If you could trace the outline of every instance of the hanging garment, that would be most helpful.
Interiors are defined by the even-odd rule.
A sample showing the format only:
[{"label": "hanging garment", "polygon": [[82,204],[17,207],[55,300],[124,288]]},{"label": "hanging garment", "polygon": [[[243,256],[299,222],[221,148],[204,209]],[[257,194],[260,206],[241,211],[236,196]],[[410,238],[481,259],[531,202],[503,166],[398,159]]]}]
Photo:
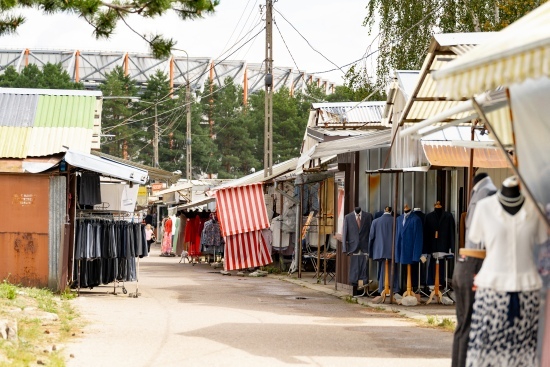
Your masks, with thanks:
[{"label": "hanging garment", "polygon": [[173,227],[172,246],[172,252],[173,252],[177,254],[177,244],[180,233],[179,229],[180,225],[180,218],[179,216],[173,218],[174,228]]},{"label": "hanging garment", "polygon": [[220,226],[218,221],[212,219],[208,221],[204,224],[203,233],[202,231],[201,243],[205,245],[203,246],[210,247],[212,246],[219,247],[223,245],[223,238],[221,234]]},{"label": "hanging garment", "polygon": [[188,249],[189,256],[193,257],[201,255],[200,246],[200,234],[197,233],[199,229],[200,225],[200,217],[198,216],[193,217],[188,225],[189,235],[189,251]]},{"label": "hanging garment", "polygon": [[368,252],[370,257],[374,260],[388,259],[392,259],[392,241],[394,236],[393,231],[393,216],[389,213],[384,213],[382,216],[374,220],[371,227],[369,235],[369,248]]},{"label": "hanging garment", "polygon": [[82,172],[81,176],[79,180],[78,191],[78,200],[80,205],[92,206],[97,204],[101,204],[100,177],[99,173],[89,172]]},{"label": "hanging garment", "polygon": [[135,281],[137,277],[136,271],[135,256],[147,256],[147,247],[145,239],[145,227],[139,223],[115,222],[111,220],[103,220],[77,219],[75,229],[75,254],[73,287],[93,287],[103,284],[107,284],[117,280]]},{"label": "hanging garment", "polygon": [[455,222],[451,213],[443,211],[444,210],[438,211],[437,209],[432,212],[427,214],[424,223],[424,249],[423,253],[428,254],[432,254],[438,252],[444,252],[449,253],[450,249],[453,253],[455,250]]},{"label": "hanging garment", "polygon": [[185,235],[187,222],[187,218],[185,214],[181,213],[179,219],[180,217],[179,226],[179,234],[176,243],[176,250],[175,252],[177,256],[180,256],[182,252],[185,248],[184,244],[185,242]]},{"label": "hanging garment", "polygon": [[538,325],[539,303],[539,291],[515,292],[502,292],[487,288],[478,288],[475,295],[474,308],[469,339],[466,366],[471,367],[500,366],[536,366],[536,352]]},{"label": "hanging garment", "polygon": [[343,251],[349,254],[356,253],[361,250],[364,254],[368,252],[368,239],[373,218],[372,214],[362,211],[361,210],[360,228],[358,225],[356,219],[356,213],[352,212],[346,215],[344,219],[342,239],[343,247]]},{"label": "hanging garment", "polygon": [[396,219],[396,240],[395,261],[399,264],[411,264],[419,261],[422,254],[423,244],[423,228],[421,219],[415,214],[417,213],[411,211],[407,214],[403,214]]}]

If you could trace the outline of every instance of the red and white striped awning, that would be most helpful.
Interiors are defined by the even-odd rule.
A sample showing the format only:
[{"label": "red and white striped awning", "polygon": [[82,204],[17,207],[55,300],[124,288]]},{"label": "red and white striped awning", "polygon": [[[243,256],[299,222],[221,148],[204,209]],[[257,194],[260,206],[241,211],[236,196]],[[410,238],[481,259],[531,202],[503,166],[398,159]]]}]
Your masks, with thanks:
[{"label": "red and white striped awning", "polygon": [[264,240],[261,229],[259,230],[225,237],[225,258],[224,267],[226,271],[250,268],[263,266],[272,263],[272,259],[267,246]]},{"label": "red and white striped awning", "polygon": [[221,189],[215,192],[217,203],[217,211],[221,226],[223,236],[229,236],[242,233],[261,230],[270,226],[265,203],[262,183],[248,185]]}]

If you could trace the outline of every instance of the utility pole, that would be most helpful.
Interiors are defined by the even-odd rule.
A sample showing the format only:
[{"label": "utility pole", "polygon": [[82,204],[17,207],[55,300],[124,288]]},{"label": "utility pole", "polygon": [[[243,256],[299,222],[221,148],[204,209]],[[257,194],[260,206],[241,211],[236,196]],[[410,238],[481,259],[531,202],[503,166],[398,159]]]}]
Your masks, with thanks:
[{"label": "utility pole", "polygon": [[155,113],[154,122],[154,136],[153,140],[154,158],[153,167],[158,168],[159,166],[159,151],[158,153],[159,137],[158,135],[159,131],[158,127],[157,110],[157,104],[155,101],[154,108]]},{"label": "utility pole", "polygon": [[186,144],[187,144],[186,149],[186,177],[189,182],[192,178],[192,169],[191,146],[192,141],[191,136],[191,117],[190,94],[190,89],[189,78],[187,78],[186,94],[187,114],[187,124],[186,137],[187,135]]},{"label": "utility pole", "polygon": [[266,29],[265,62],[266,66],[265,87],[265,118],[264,141],[264,177],[272,176],[273,156],[272,148],[273,144],[273,66],[272,21],[272,12],[273,0],[266,0]]}]

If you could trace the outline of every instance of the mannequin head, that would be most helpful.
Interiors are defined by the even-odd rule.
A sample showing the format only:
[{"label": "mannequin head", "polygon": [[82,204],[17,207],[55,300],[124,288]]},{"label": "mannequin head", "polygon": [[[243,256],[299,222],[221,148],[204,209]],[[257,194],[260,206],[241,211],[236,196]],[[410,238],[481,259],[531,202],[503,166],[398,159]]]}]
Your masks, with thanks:
[{"label": "mannequin head", "polygon": [[473,184],[474,186],[483,179],[489,176],[488,175],[487,173],[478,173],[473,179]]},{"label": "mannequin head", "polygon": [[503,183],[501,189],[497,194],[500,203],[504,210],[513,215],[517,213],[521,208],[524,201],[524,197],[520,190],[518,177],[513,176],[506,179]]},{"label": "mannequin head", "polygon": [[354,210],[356,214],[362,213],[360,212],[362,211],[361,207],[355,207],[355,208]]},{"label": "mannequin head", "polygon": [[441,201],[437,201],[434,206],[434,211],[439,214],[443,212],[443,208],[440,202]]}]

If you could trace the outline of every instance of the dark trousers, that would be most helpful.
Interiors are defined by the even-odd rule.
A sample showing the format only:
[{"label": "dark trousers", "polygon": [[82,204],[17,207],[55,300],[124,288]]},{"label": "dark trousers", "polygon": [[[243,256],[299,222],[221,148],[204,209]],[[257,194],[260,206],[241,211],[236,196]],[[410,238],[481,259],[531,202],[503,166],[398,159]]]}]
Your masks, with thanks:
[{"label": "dark trousers", "polygon": [[452,283],[455,296],[456,306],[457,325],[454,334],[452,357],[452,367],[462,367],[466,366],[466,360],[471,320],[472,316],[475,292],[472,290],[474,277],[479,271],[484,260],[472,257],[458,258],[455,268]]},{"label": "dark trousers", "polygon": [[147,240],[148,252],[149,254],[150,250],[151,244],[155,241],[151,239],[152,240]]}]

